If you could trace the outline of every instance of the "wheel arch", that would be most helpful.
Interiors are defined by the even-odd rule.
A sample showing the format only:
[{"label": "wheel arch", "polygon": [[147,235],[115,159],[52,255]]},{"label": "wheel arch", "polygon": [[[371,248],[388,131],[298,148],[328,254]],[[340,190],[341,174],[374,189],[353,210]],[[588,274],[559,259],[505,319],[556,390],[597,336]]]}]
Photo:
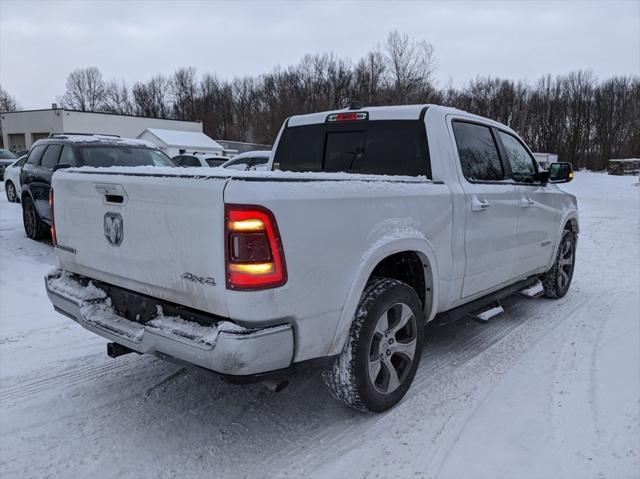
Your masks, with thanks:
[{"label": "wheel arch", "polygon": [[563,225],[563,230],[568,229],[578,236],[579,232],[579,223],[578,219],[577,214],[575,214],[567,218],[563,221],[564,227]]},{"label": "wheel arch", "polygon": [[[438,267],[434,248],[426,238],[411,237],[413,238],[391,238],[386,241],[378,241],[376,246],[369,248],[365,254],[356,272],[342,310],[330,349],[329,355],[340,353],[348,336],[351,325],[362,294],[370,277],[381,271],[390,271],[405,261],[411,272],[401,270],[399,274],[392,274],[388,276],[407,282],[407,275],[410,275],[409,284],[415,289],[416,285],[424,285],[424,291],[416,291],[422,303],[426,321],[430,321],[434,317],[437,310],[438,284]],[[421,277],[415,272],[419,260]]]}]

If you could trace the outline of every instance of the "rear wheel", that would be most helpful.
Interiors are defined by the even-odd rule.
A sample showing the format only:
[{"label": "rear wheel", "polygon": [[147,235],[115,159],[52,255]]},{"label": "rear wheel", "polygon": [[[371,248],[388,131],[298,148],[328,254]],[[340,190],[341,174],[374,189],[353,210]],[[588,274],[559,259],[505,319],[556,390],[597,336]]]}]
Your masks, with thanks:
[{"label": "rear wheel", "polygon": [[7,198],[9,202],[17,202],[18,200],[15,187],[12,181],[7,181],[5,185],[5,190]]},{"label": "rear wheel", "polygon": [[368,284],[363,294],[344,349],[332,367],[323,372],[323,380],[334,397],[357,410],[379,412],[391,408],[403,398],[412,382],[419,364],[422,350],[424,321],[421,304],[414,290],[406,284],[398,280],[383,278],[374,278]]},{"label": "rear wheel", "polygon": [[566,295],[569,289],[572,279],[575,263],[576,237],[573,231],[567,229],[564,230],[553,267],[541,277],[544,289],[544,295],[549,298],[560,298]]},{"label": "rear wheel", "polygon": [[33,240],[37,240],[45,237],[47,232],[47,227],[40,218],[33,202],[29,196],[25,196],[22,207],[23,213],[23,223],[26,235]]}]

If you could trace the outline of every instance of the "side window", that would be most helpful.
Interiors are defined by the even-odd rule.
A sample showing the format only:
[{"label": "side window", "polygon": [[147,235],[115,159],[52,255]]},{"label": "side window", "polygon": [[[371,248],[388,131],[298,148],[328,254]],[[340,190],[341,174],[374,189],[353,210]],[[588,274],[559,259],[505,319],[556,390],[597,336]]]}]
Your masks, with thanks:
[{"label": "side window", "polygon": [[453,121],[453,128],[463,173],[468,180],[475,181],[499,181],[505,178],[504,172],[496,144],[494,140],[493,135],[489,127],[481,125],[465,122]]},{"label": "side window", "polygon": [[57,145],[49,145],[43,155],[40,166],[45,169],[52,170],[54,166],[58,163],[58,161],[62,147],[61,145]]},{"label": "side window", "polygon": [[531,183],[536,172],[534,164],[534,160],[526,149],[517,138],[505,132],[499,131],[498,134],[503,145],[511,170],[511,177],[513,181]]},{"label": "side window", "polygon": [[250,159],[248,158],[244,158],[233,162],[234,163],[228,164],[226,168],[236,170],[244,171],[249,169],[249,165]]},{"label": "side window", "polygon": [[174,159],[179,166],[188,167],[197,166],[201,166],[200,163],[197,158],[190,156],[181,156],[174,158]]},{"label": "side window", "polygon": [[47,145],[38,145],[31,149],[30,153],[27,160],[27,163],[33,165],[37,165]]},{"label": "side window", "polygon": [[60,156],[59,163],[63,165],[77,166],[77,162],[72,147],[65,145],[62,149]]}]

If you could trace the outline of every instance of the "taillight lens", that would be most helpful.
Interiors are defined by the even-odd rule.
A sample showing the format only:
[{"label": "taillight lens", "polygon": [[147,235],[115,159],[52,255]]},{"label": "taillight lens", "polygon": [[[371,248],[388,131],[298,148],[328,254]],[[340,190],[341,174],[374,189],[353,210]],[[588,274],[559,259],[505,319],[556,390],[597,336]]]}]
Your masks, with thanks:
[{"label": "taillight lens", "polygon": [[50,230],[52,242],[55,247],[57,244],[57,239],[55,227],[54,210],[54,192],[53,188],[50,188],[49,197],[50,216],[51,220],[51,225]]},{"label": "taillight lens", "polygon": [[226,283],[228,289],[239,290],[253,290],[273,288],[284,285],[287,280],[286,266],[282,244],[275,218],[269,210],[261,206],[247,205],[225,205],[225,212]]}]

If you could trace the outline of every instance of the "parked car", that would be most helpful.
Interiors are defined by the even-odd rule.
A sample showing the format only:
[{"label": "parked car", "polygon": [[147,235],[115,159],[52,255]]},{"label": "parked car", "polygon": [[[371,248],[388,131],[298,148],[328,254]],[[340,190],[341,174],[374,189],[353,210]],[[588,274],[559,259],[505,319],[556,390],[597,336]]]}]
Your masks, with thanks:
[{"label": "parked car", "polygon": [[[291,117],[285,122],[274,148],[272,169],[259,175],[219,169],[195,177],[165,170],[161,176],[148,173],[133,176],[101,169],[91,173],[70,170],[57,173],[53,179],[56,245],[61,268],[46,277],[46,289],[55,309],[109,341],[108,352],[112,357],[133,352],[145,353],[215,371],[231,382],[266,380],[282,388],[290,371],[321,367],[325,384],[336,398],[359,410],[384,411],[399,402],[410,386],[421,358],[424,324],[437,316],[450,320],[473,316],[484,321],[501,310],[499,300],[518,291],[527,296],[563,297],[568,291],[573,274],[578,227],[577,199],[554,185],[572,179],[571,164],[555,163],[548,172],[539,172],[530,150],[513,130],[494,121],[450,108],[414,105],[333,111]],[[109,183],[109,192],[96,188]]]},{"label": "parked car", "polygon": [[20,171],[27,159],[26,155],[15,161],[5,168],[4,173],[5,192],[9,202],[20,202],[21,187],[20,182]]},{"label": "parked car", "polygon": [[250,151],[238,155],[221,165],[224,168],[244,171],[255,170],[262,170],[266,169],[271,154],[271,150],[258,150],[256,151]]},{"label": "parked car", "polygon": [[632,176],[640,175],[640,158],[630,158],[628,159],[613,159],[609,160],[608,173],[610,175],[634,175]]},{"label": "parked car", "polygon": [[187,167],[217,167],[222,165],[230,159],[226,156],[195,153],[196,154],[187,154],[179,155],[173,158],[174,162],[176,162],[178,166]]},{"label": "parked car", "polygon": [[5,168],[14,162],[18,158],[15,154],[8,150],[4,149],[0,149],[0,180],[4,180],[4,174]]},{"label": "parked car", "polygon": [[175,163],[166,155],[149,142],[104,135],[55,134],[48,138],[35,142],[20,173],[21,192],[20,196],[22,204],[24,229],[30,239],[39,239],[46,235],[51,225],[50,200],[50,188],[52,176],[56,170],[70,167],[155,166],[165,166],[176,167]]}]

